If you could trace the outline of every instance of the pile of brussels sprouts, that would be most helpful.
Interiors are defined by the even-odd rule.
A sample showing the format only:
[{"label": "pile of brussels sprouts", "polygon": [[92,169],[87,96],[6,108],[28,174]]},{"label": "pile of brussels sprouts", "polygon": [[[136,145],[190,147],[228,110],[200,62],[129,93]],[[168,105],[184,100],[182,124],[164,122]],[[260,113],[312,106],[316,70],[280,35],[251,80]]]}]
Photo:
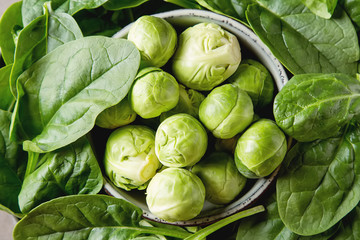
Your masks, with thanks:
[{"label": "pile of brussels sprouts", "polygon": [[113,129],[106,143],[104,161],[105,173],[112,183],[118,187],[129,191],[134,189],[146,191],[146,202],[151,212],[156,216],[169,222],[189,220],[197,216],[203,208],[205,200],[217,205],[225,205],[235,200],[241,193],[249,179],[261,178],[269,175],[281,164],[286,152],[286,137],[273,120],[259,117],[255,112],[263,109],[273,101],[274,85],[271,75],[263,65],[255,60],[249,59],[242,61],[240,45],[236,37],[215,23],[200,23],[183,30],[179,35],[172,25],[163,19],[152,16],[143,16],[133,23],[128,34],[128,39],[136,45],[142,56],[141,67],[127,98],[100,114],[96,122],[99,127]]}]

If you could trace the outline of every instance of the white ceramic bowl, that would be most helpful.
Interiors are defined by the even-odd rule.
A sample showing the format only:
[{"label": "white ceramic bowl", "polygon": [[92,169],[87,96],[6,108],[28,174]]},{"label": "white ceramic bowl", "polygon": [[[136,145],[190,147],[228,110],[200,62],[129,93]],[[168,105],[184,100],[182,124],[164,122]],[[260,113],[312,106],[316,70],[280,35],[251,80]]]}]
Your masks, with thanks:
[{"label": "white ceramic bowl", "polygon": [[[288,80],[287,76],[283,67],[270,51],[251,30],[239,22],[228,17],[204,10],[184,9],[160,13],[153,15],[165,19],[177,28],[183,29],[201,22],[212,22],[217,24],[237,36],[241,46],[243,58],[244,58],[243,51],[260,61],[270,72],[279,91]],[[230,204],[225,206],[219,206],[206,202],[202,211],[199,216],[191,220],[174,222],[170,223],[160,219],[150,213],[145,201],[145,196],[143,191],[125,191],[116,187],[107,179],[104,186],[106,192],[115,197],[127,200],[135,204],[143,210],[143,216],[148,219],[160,222],[183,226],[190,226],[208,224],[231,215],[251,206],[269,187],[276,177],[278,168],[268,177],[256,180],[250,188],[242,192],[239,198]],[[114,35],[114,37],[122,38],[126,38],[128,32],[131,24]]]}]

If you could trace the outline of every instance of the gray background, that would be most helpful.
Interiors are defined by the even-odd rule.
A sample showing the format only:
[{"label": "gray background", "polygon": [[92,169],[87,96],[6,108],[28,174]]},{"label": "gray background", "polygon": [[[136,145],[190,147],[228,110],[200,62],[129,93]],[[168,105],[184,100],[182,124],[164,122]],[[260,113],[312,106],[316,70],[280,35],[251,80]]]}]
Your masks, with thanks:
[{"label": "gray background", "polygon": [[[10,215],[5,212],[1,211],[0,212],[0,240],[12,240],[12,231],[15,224],[16,223],[14,218]],[[0,17],[6,9],[13,3],[19,1],[17,0],[0,0]]]}]

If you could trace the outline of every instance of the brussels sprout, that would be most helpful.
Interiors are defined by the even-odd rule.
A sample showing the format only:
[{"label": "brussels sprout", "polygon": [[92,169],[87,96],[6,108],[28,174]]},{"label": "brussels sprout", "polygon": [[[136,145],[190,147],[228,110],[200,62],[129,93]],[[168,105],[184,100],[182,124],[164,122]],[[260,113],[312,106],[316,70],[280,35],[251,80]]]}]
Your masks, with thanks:
[{"label": "brussels sprout", "polygon": [[205,153],[207,148],[208,137],[205,129],[200,122],[189,114],[181,113],[180,114],[176,114],[164,120],[159,126],[156,132],[155,139],[155,152],[160,162],[164,165],[170,167],[184,167],[191,166],[198,162]]},{"label": "brussels sprout", "polygon": [[96,120],[96,125],[103,128],[112,129],[120,127],[131,123],[135,120],[137,115],[133,109],[132,109],[128,100],[128,98],[124,98],[122,101],[115,105],[105,110],[99,114]]},{"label": "brussels sprout", "polygon": [[173,63],[172,65],[173,73],[176,79],[187,87],[197,90],[210,90],[221,83],[234,73],[240,64],[241,58],[240,46],[236,36],[223,29],[218,25],[213,23],[199,23],[187,29],[179,35],[179,40],[178,47],[173,57]]},{"label": "brussels sprout", "polygon": [[113,183],[120,188],[127,190],[136,189],[142,190],[146,188],[148,182],[155,174],[157,170],[161,165],[156,156],[154,147],[155,141],[155,135],[154,131],[145,126],[137,125],[128,125],[117,129],[111,133],[106,144],[104,162],[104,166],[106,174]]},{"label": "brussels sprout", "polygon": [[285,135],[279,128],[274,121],[267,119],[260,119],[249,127],[240,137],[235,148],[235,162],[238,169],[246,178],[259,178],[267,176],[270,174],[280,165],[284,158],[287,150],[287,143]]},{"label": "brussels sprout", "polygon": [[201,211],[203,207],[205,199],[205,188],[201,180],[196,175],[185,169],[179,168],[167,168],[161,172],[157,173],[151,180],[146,191],[146,202],[151,213],[160,218],[170,222],[189,220],[197,216]]},{"label": "brussels sprout", "polygon": [[168,111],[176,106],[178,102],[179,98],[179,85],[174,77],[170,74],[166,72],[159,68],[149,67],[150,68],[145,68],[140,71],[137,76],[130,92],[130,101],[131,107],[137,114],[143,118],[153,118],[159,116],[163,112]]},{"label": "brussels sprout", "polygon": [[245,186],[247,180],[244,176],[240,174],[235,165],[233,157],[227,153],[223,152],[214,152],[203,159],[192,167],[191,171],[199,177],[202,181],[205,187],[206,193],[206,199],[210,202],[216,204],[227,204],[234,200]]},{"label": "brussels sprout", "polygon": [[251,98],[253,102],[254,108],[261,108],[265,106],[271,102],[273,98],[274,86],[273,80],[268,70],[260,63],[254,60],[249,59],[242,62],[239,66],[235,73],[228,79],[229,82],[237,86],[241,89],[247,92]]},{"label": "brussels sprout", "polygon": [[186,89],[183,85],[179,85],[179,99],[178,103],[174,108],[167,112],[162,113],[160,116],[160,121],[162,121],[166,119],[166,118],[178,113],[186,113],[191,115],[196,118],[198,118],[199,109],[200,103],[204,100],[205,96],[203,94],[192,89]]},{"label": "brussels sprout", "polygon": [[212,132],[215,137],[223,139],[231,138],[245,129],[252,122],[254,114],[253,105],[251,99],[246,92],[230,84],[225,84],[212,90],[200,105],[199,112],[199,117],[202,123]]},{"label": "brussels sprout", "polygon": [[127,39],[134,43],[140,52],[143,66],[150,66],[161,67],[167,63],[167,62],[175,52],[177,43],[177,34],[175,30],[172,25],[165,20],[154,16],[142,16],[136,20],[130,28],[128,34]]}]

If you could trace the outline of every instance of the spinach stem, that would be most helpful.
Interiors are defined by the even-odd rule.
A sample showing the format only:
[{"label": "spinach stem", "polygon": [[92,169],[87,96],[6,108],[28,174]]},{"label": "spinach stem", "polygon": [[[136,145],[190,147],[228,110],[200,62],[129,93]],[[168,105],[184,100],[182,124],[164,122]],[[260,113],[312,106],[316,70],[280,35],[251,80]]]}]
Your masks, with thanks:
[{"label": "spinach stem", "polygon": [[38,161],[40,154],[40,153],[33,152],[29,151],[28,154],[28,160],[26,169],[25,174],[25,178],[29,176],[33,171],[35,171]]},{"label": "spinach stem", "polygon": [[183,240],[201,240],[206,238],[206,236],[207,236],[221,228],[231,223],[243,218],[259,213],[265,211],[265,210],[264,206],[260,205],[237,213],[233,215],[218,221],[202,229],[188,237]]}]

